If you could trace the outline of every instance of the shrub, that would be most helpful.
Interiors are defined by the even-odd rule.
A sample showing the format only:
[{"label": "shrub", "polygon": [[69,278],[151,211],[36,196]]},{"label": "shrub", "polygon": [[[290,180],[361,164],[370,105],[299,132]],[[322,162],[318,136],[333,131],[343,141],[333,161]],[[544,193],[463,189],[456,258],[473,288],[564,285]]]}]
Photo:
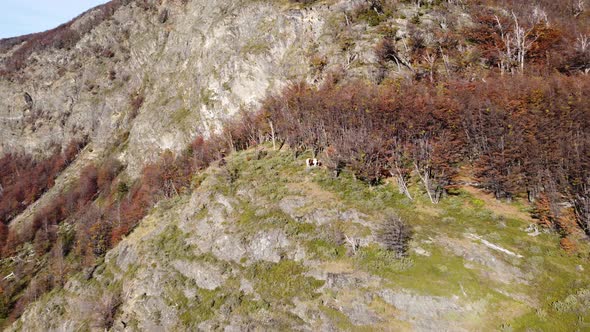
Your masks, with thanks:
[{"label": "shrub", "polygon": [[129,98],[130,98],[129,101],[131,109],[130,112],[130,116],[129,114],[130,119],[133,119],[138,115],[139,111],[145,100],[143,93],[138,91],[138,92],[131,94]]},{"label": "shrub", "polygon": [[108,187],[119,173],[120,173],[123,167],[121,163],[116,159],[112,158],[109,159],[100,166],[97,172],[97,184],[99,188],[103,189],[109,189]]},{"label": "shrub", "polygon": [[375,53],[377,57],[380,64],[384,64],[390,61],[399,62],[399,57],[398,57],[395,45],[395,41],[391,36],[387,36],[378,43],[375,48]]},{"label": "shrub", "polygon": [[82,305],[88,315],[94,318],[93,327],[105,331],[110,330],[113,326],[120,307],[122,303],[121,291],[118,289],[114,291],[106,291],[101,297],[92,299]]},{"label": "shrub", "polygon": [[412,235],[412,231],[409,225],[406,224],[400,217],[393,215],[388,215],[385,219],[381,227],[378,237],[379,240],[386,249],[395,253],[400,257],[406,255]]},{"label": "shrub", "polygon": [[75,158],[78,150],[85,145],[85,140],[79,141],[72,141],[62,154],[61,147],[54,147],[53,152],[49,157],[41,160],[36,160],[32,156],[21,153],[9,153],[0,159],[0,222],[8,223],[28,206],[40,197],[43,193],[54,185],[54,180],[60,172],[72,162]]},{"label": "shrub", "polygon": [[577,252],[577,246],[575,242],[569,237],[565,237],[561,239],[560,240],[560,246],[566,253],[571,254]]}]

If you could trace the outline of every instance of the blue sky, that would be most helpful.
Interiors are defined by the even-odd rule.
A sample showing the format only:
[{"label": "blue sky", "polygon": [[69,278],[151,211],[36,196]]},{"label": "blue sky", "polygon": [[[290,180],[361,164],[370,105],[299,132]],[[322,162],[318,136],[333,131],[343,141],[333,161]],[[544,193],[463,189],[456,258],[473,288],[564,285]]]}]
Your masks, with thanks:
[{"label": "blue sky", "polygon": [[107,0],[0,0],[0,38],[12,37],[30,33],[44,31],[55,27],[70,20],[85,11],[100,4],[108,2]]}]

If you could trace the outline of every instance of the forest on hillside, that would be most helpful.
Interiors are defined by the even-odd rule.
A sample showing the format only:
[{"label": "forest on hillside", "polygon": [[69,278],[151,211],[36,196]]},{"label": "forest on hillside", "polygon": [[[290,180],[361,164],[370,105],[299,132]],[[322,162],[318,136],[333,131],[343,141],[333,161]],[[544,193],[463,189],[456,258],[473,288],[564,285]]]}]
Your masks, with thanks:
[{"label": "forest on hillside", "polygon": [[[119,177],[126,167],[113,158],[83,168],[79,179],[46,206],[37,210],[32,223],[24,229],[8,228],[9,222],[53,186],[54,180],[75,158],[87,142],[73,142],[63,151],[57,147],[51,157],[42,161],[25,154],[7,154],[0,161],[0,252],[3,259],[32,252],[45,258],[44,269],[26,257],[17,257],[14,267],[14,275],[35,275],[33,279],[0,279],[0,315],[14,320],[20,316],[27,304],[54,288],[63,286],[68,274],[91,266],[135,227],[159,200],[177,195],[192,188],[194,174],[236,150],[248,149],[272,141],[277,148],[290,148],[295,155],[311,149],[337,177],[345,169],[372,186],[382,185],[385,178],[394,178],[401,191],[411,200],[410,186],[417,185],[434,205],[455,192],[465,169],[469,169],[479,187],[494,194],[498,200],[527,200],[540,224],[560,234],[564,248],[569,250],[581,232],[590,235],[590,12],[583,0],[521,2],[516,0],[472,1],[411,1],[444,12],[446,6],[461,6],[470,14],[473,24],[461,29],[453,27],[454,17],[447,17],[448,25],[435,31],[436,40],[426,40],[418,29],[412,30],[404,48],[388,19],[398,2],[391,0],[373,0],[358,6],[347,19],[363,22],[379,30],[380,39],[373,47],[380,74],[375,80],[348,77],[346,68],[327,72],[322,83],[315,85],[303,81],[291,82],[278,94],[269,95],[258,110],[243,111],[240,118],[226,123],[220,132],[208,137],[197,137],[180,155],[165,151],[158,161],[145,167],[137,180]],[[24,46],[8,60],[5,70],[11,73],[25,69],[29,54],[44,47],[72,47],[80,37],[67,34],[67,25],[52,32],[31,36]],[[97,20],[105,20],[117,7],[108,5]],[[317,62],[309,65],[322,70],[323,62],[320,56]],[[421,19],[417,16],[409,21],[416,23]],[[395,75],[402,70],[410,75]],[[66,220],[75,221],[70,228]],[[136,98],[131,104],[142,104]]]}]

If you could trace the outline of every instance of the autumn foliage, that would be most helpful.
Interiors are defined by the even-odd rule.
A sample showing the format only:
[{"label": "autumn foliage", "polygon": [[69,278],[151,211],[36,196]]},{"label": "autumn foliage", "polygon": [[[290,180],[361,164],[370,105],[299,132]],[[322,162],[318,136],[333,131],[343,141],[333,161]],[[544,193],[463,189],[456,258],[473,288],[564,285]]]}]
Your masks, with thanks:
[{"label": "autumn foliage", "polygon": [[84,141],[76,141],[69,144],[62,153],[60,146],[53,148],[54,152],[48,158],[41,160],[37,160],[28,155],[21,153],[10,153],[4,156],[0,160],[0,222],[7,224],[17,215],[37,199],[40,195],[53,186],[55,177],[70,163],[74,160],[78,152],[84,145]]},{"label": "autumn foliage", "polygon": [[[526,62],[528,71],[549,73],[554,70],[569,74],[590,69],[590,50],[588,43],[590,32],[590,16],[584,5],[584,1],[555,1],[543,0],[532,3],[510,0],[488,0],[482,5],[472,5],[470,9],[475,25],[465,28],[464,33],[468,41],[476,46],[482,57],[490,67],[499,67],[503,66],[508,70],[517,64],[506,63],[512,60],[510,54],[515,55],[520,48],[524,52],[522,61]],[[520,38],[515,37],[520,34]]]},{"label": "autumn foliage", "polygon": [[451,80],[434,85],[414,82],[409,84],[385,82],[379,85],[362,81],[339,84],[328,83],[318,88],[301,83],[291,85],[280,94],[267,99],[262,110],[274,123],[279,136],[295,151],[312,150],[316,152],[325,151],[326,164],[336,172],[346,165],[360,178],[370,183],[377,183],[385,176],[396,174],[395,165],[406,172],[410,169],[423,180],[426,191],[434,202],[451,186],[459,165],[470,164],[475,168],[477,176],[483,186],[500,198],[511,199],[522,194],[532,201],[545,191],[554,200],[569,200],[575,205],[580,225],[586,230],[588,226],[587,189],[590,178],[590,116],[589,101],[590,81],[587,77],[570,77],[557,74],[545,77],[511,76],[491,76],[485,81],[475,82]]},{"label": "autumn foliage", "polygon": [[[576,213],[573,219],[581,229],[588,230],[588,186],[590,179],[590,111],[588,107],[590,80],[584,77],[565,76],[559,73],[543,77],[490,75],[485,82],[458,79],[439,82],[406,82],[386,80],[379,84],[360,80],[347,81],[329,80],[318,88],[302,82],[291,84],[279,94],[267,97],[258,113],[243,113],[239,120],[228,123],[220,133],[208,138],[198,137],[181,153],[164,152],[157,161],[146,166],[138,179],[131,181],[119,176],[124,167],[115,158],[84,168],[77,182],[48,205],[39,209],[29,230],[18,234],[0,227],[0,239],[7,243],[3,251],[4,257],[16,254],[23,243],[32,242],[35,251],[41,255],[50,254],[52,266],[65,266],[51,277],[40,275],[25,286],[24,296],[13,302],[12,296],[24,291],[12,283],[3,280],[4,300],[13,316],[17,317],[28,302],[61,283],[68,271],[91,265],[137,226],[140,221],[157,202],[190,190],[192,175],[234,150],[245,149],[270,139],[272,123],[279,146],[286,144],[297,154],[308,149],[319,155],[336,176],[346,167],[361,180],[374,185],[391,176],[403,179],[407,185],[411,176],[418,179],[423,192],[436,204],[455,184],[459,166],[468,165],[474,168],[480,184],[501,199],[510,199],[520,196],[537,202],[540,219],[551,225],[564,226],[551,208],[562,201],[571,202]],[[74,230],[68,236],[58,233],[63,222],[72,223]],[[564,236],[561,245],[568,251],[576,250],[568,236]],[[67,254],[77,258],[75,265],[59,264]],[[25,264],[19,267],[21,275],[31,272],[32,267]]]},{"label": "autumn foliage", "polygon": [[[74,142],[63,150],[56,148],[49,158],[40,161],[23,154],[9,154],[0,159],[0,246],[2,258],[18,257],[31,248],[36,256],[47,258],[44,271],[34,261],[20,260],[14,264],[14,273],[19,282],[0,280],[0,318],[19,316],[27,304],[53,288],[62,285],[68,273],[89,267],[133,230],[158,201],[190,191],[194,174],[234,151],[245,149],[272,139],[278,142],[277,149],[287,145],[296,156],[307,150],[318,156],[336,178],[345,169],[370,185],[378,185],[386,178],[395,177],[402,192],[410,199],[419,192],[436,204],[459,185],[457,176],[461,167],[466,166],[473,170],[478,184],[499,199],[511,200],[520,197],[534,204],[534,215],[540,223],[559,232],[563,236],[560,244],[568,253],[577,251],[572,235],[576,230],[590,233],[590,76],[582,74],[590,68],[590,48],[577,45],[578,39],[587,33],[587,14],[577,12],[560,1],[541,0],[536,2],[547,12],[536,12],[514,0],[476,1],[471,8],[474,24],[466,26],[463,31],[435,31],[436,45],[426,45],[425,37],[412,29],[406,54],[397,47],[395,34],[383,36],[374,49],[380,74],[376,80],[345,79],[346,73],[328,74],[323,83],[316,86],[303,82],[293,82],[278,93],[264,98],[259,112],[241,112],[235,120],[227,122],[219,132],[208,137],[198,136],[179,154],[166,150],[155,160],[144,167],[137,179],[129,179],[123,173],[125,167],[114,157],[84,167],[77,178],[46,204],[37,208],[31,222],[18,230],[7,227],[10,221],[54,185],[54,180],[64,168],[74,160],[83,143]],[[125,1],[120,0],[99,7],[98,15],[77,31],[69,23],[44,33],[0,41],[0,51],[20,45],[12,55],[3,60],[4,72],[13,74],[26,67],[30,53],[47,48],[69,48],[76,44],[82,35],[107,18]],[[526,29],[526,66],[520,69],[508,46],[512,47],[506,36],[517,33],[517,23]],[[143,105],[145,96],[139,91],[129,96],[128,105],[134,118]],[[408,236],[403,234],[403,239],[385,239],[386,244],[400,253],[404,252]],[[412,78],[391,78],[385,71],[395,68],[412,72]],[[474,47],[472,59],[464,59],[457,45]],[[379,17],[378,8],[370,8],[365,18],[370,22]],[[436,74],[436,60],[444,62],[446,76]],[[421,71],[429,61],[429,80],[424,80]],[[491,10],[489,4],[505,6],[509,11]],[[485,70],[469,68],[481,60]],[[146,11],[151,8],[146,1],[137,1]],[[115,56],[111,50],[102,50],[102,56]],[[394,229],[396,236],[409,231]],[[562,212],[563,202],[572,208]],[[408,190],[412,186],[419,186],[420,190]]]}]

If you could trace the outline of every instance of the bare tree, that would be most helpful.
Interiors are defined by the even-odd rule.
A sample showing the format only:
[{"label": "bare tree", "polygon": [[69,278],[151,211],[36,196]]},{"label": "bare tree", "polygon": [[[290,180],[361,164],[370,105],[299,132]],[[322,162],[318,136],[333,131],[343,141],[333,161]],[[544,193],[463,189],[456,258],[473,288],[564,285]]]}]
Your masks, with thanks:
[{"label": "bare tree", "polygon": [[118,310],[122,303],[121,295],[120,292],[107,292],[99,299],[94,310],[96,317],[96,323],[97,327],[102,328],[109,330],[113,326]]},{"label": "bare tree", "polygon": [[415,170],[424,186],[427,194],[430,200],[433,204],[437,204],[440,200],[440,196],[439,191],[434,183],[432,173],[433,171],[431,163],[434,150],[433,146],[428,138],[421,138],[414,141],[413,159]]},{"label": "bare tree", "polygon": [[497,26],[499,30],[501,39],[503,43],[503,49],[499,49],[498,51],[500,54],[499,61],[500,59],[499,65],[502,75],[505,71],[505,70],[511,68],[510,64],[513,58],[512,49],[512,41],[511,34],[505,30],[497,14],[495,17]]},{"label": "bare tree", "polygon": [[64,249],[63,240],[60,236],[56,243],[53,247],[51,251],[51,268],[52,272],[53,280],[56,285],[62,286],[65,280],[65,276],[67,267],[64,257]]},{"label": "bare tree", "polygon": [[276,138],[274,126],[272,120],[269,119],[268,121],[270,129],[271,129],[271,137],[273,146],[273,150],[276,150]]},{"label": "bare tree", "polygon": [[514,21],[514,39],[516,50],[516,56],[521,72],[524,72],[525,58],[527,53],[530,49],[537,38],[532,35],[532,28],[527,29],[522,26],[519,22],[516,14],[512,13]]},{"label": "bare tree", "polygon": [[[499,17],[495,16],[497,26],[500,33],[502,44],[499,49],[500,57],[500,61],[499,65],[502,73],[506,71],[511,71],[516,66],[520,72],[524,71],[526,55],[533,45],[537,38],[533,33],[533,26],[526,28],[520,23],[518,18],[514,12],[512,12],[512,17],[513,21],[511,27],[504,27]],[[543,14],[536,14],[537,18],[533,13],[533,17],[536,21],[542,20]]]},{"label": "bare tree", "polygon": [[406,165],[408,162],[404,155],[404,150],[401,142],[397,137],[392,139],[391,146],[389,153],[388,151],[387,166],[388,170],[391,176],[395,177],[398,184],[399,192],[405,195],[409,200],[414,200],[409,191],[407,182],[410,176],[410,171]]},{"label": "bare tree", "polygon": [[579,189],[574,198],[574,207],[578,222],[581,228],[588,234],[590,234],[590,178],[588,178],[586,183],[582,184]]},{"label": "bare tree", "polygon": [[549,20],[547,14],[545,10],[538,6],[535,6],[532,11],[531,16],[534,25],[543,22],[547,24]]},{"label": "bare tree", "polygon": [[450,60],[449,55],[444,53],[442,47],[440,47],[439,50],[441,54],[442,59],[445,67],[445,70],[447,77],[450,77]]},{"label": "bare tree", "polygon": [[579,16],[585,12],[585,0],[572,0],[572,12],[575,18]]},{"label": "bare tree", "polygon": [[356,238],[354,237],[350,237],[347,235],[345,235],[346,243],[350,246],[353,255],[356,255],[358,249],[360,245],[360,241]]},{"label": "bare tree", "polygon": [[581,53],[584,53],[590,49],[590,38],[588,35],[584,34],[579,34],[577,38],[576,37],[576,42],[575,46],[577,51]]},{"label": "bare tree", "polygon": [[449,4],[456,5],[458,5],[463,6],[464,4],[464,0],[446,0]]},{"label": "bare tree", "polygon": [[422,56],[428,65],[429,75],[430,82],[432,83],[434,82],[435,66],[437,58],[437,57],[436,53],[432,53],[428,51]]},{"label": "bare tree", "polygon": [[399,257],[406,255],[413,232],[410,226],[403,221],[402,219],[395,215],[388,215],[385,219],[381,227],[378,237],[379,240],[386,249],[395,252]]}]

